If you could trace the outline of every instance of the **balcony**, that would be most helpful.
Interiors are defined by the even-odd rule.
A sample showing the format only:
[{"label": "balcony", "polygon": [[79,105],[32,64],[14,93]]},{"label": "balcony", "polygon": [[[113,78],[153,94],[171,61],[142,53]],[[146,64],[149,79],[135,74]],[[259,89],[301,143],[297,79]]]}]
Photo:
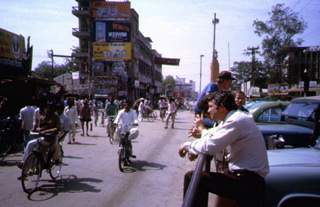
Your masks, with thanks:
[{"label": "balcony", "polygon": [[90,14],[89,9],[90,8],[86,7],[73,6],[72,9],[72,14],[78,17],[90,17]]},{"label": "balcony", "polygon": [[90,33],[88,28],[73,28],[72,31],[72,35],[79,38],[86,39],[90,39]]}]

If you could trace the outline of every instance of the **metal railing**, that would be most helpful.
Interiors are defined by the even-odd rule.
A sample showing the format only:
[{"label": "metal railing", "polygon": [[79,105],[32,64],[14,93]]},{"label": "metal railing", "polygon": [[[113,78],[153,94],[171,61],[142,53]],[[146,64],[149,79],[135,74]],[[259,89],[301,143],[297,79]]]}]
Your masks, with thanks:
[{"label": "metal railing", "polygon": [[209,172],[210,170],[210,166],[212,158],[212,156],[209,156],[204,154],[200,154],[198,158],[198,161],[195,170],[193,174],[186,193],[184,199],[182,206],[183,207],[190,207],[193,205],[193,201],[200,181],[201,172],[203,171],[203,168],[205,172]]}]

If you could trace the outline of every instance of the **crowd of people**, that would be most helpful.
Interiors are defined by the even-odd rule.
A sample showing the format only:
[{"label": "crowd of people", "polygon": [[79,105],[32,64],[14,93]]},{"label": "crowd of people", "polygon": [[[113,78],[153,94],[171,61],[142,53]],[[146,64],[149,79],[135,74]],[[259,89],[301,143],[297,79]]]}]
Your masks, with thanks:
[{"label": "crowd of people", "polygon": [[[216,83],[209,83],[200,94],[195,107],[195,127],[189,130],[189,138],[194,136],[195,140],[186,142],[180,146],[179,153],[181,157],[187,156],[189,160],[194,161],[201,154],[207,154],[213,156],[217,164],[223,159],[227,161],[228,165],[214,172],[202,172],[195,200],[196,206],[207,206],[208,192],[215,193],[223,202],[223,198],[235,200],[239,206],[256,206],[265,189],[265,178],[269,171],[267,156],[263,137],[250,114],[243,106],[246,101],[246,95],[243,91],[229,92],[234,79],[229,71],[222,71],[219,75]],[[59,143],[67,137],[67,144],[75,143],[77,127],[81,124],[81,136],[88,136],[93,127],[97,127],[100,119],[100,126],[106,127],[106,136],[110,136],[110,124],[116,126],[115,135],[119,139],[121,124],[129,125],[129,140],[136,139],[139,135],[138,124],[142,122],[145,114],[153,111],[153,104],[148,98],[140,98],[133,103],[127,100],[115,100],[111,97],[104,102],[97,100],[77,100],[73,97],[67,97],[63,104],[42,100],[37,103],[37,107],[29,103],[20,110],[19,118],[24,142],[24,155],[17,167],[21,168],[28,155],[40,143],[44,145],[52,145],[56,149],[53,158],[58,163]],[[167,129],[170,121],[172,129],[175,125],[175,118],[181,103],[172,97],[162,97],[158,103],[160,115],[164,117],[164,128]],[[184,184],[184,194],[187,189],[194,171],[185,173]],[[39,140],[34,139],[29,132],[38,132],[40,136]],[[2,97],[0,107],[7,101]],[[114,118],[113,124],[109,120],[110,116]],[[137,157],[131,153],[132,158]]]}]

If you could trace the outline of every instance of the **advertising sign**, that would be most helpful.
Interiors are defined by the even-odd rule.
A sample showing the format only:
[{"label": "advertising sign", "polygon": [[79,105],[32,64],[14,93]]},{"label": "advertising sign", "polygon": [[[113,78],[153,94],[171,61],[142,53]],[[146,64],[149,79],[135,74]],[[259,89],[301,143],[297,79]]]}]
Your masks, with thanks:
[{"label": "advertising sign", "polygon": [[268,87],[268,95],[288,95],[288,88],[289,90],[288,84],[269,84]]},{"label": "advertising sign", "polygon": [[108,21],[116,20],[123,21],[130,21],[131,7],[130,9],[131,6],[130,2],[117,2],[99,1],[95,1],[92,3],[93,7],[93,17],[97,19],[95,20]]},{"label": "advertising sign", "polygon": [[24,37],[20,35],[17,35],[13,33],[7,31],[3,29],[0,29],[0,57],[3,58],[8,58],[8,59],[21,61],[23,60],[23,56],[25,49],[25,44]]},{"label": "advertising sign", "polygon": [[131,42],[130,34],[131,30],[131,24],[129,23],[120,23],[115,21],[112,21],[108,22],[96,22],[96,42]]},{"label": "advertising sign", "polygon": [[131,43],[124,42],[104,43],[95,43],[97,42],[93,43],[93,58],[97,60],[112,61],[118,61],[131,60]]}]

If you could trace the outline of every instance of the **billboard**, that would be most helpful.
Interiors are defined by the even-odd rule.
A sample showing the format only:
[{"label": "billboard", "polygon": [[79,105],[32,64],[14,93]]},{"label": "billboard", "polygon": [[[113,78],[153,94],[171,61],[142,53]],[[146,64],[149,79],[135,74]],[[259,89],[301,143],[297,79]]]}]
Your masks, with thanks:
[{"label": "billboard", "polygon": [[131,33],[131,24],[129,23],[122,23],[114,21],[109,21],[111,22],[96,22],[96,42],[131,42],[131,37],[130,39]]},{"label": "billboard", "polygon": [[108,21],[115,20],[126,21],[130,21],[131,7],[130,9],[131,5],[130,2],[117,2],[99,1],[93,1],[92,5],[93,9],[93,13],[92,16],[97,19],[95,20]]},{"label": "billboard", "polygon": [[268,95],[288,95],[288,88],[289,90],[288,84],[269,84],[268,87]]},{"label": "billboard", "polygon": [[103,43],[99,43],[95,42],[94,44],[93,42],[93,58],[97,60],[112,61],[120,61],[131,60],[131,43],[123,42]]},{"label": "billboard", "polygon": [[15,34],[0,28],[0,58],[6,58],[12,60],[22,61],[23,59],[23,55],[25,51],[25,41],[23,36]]}]

